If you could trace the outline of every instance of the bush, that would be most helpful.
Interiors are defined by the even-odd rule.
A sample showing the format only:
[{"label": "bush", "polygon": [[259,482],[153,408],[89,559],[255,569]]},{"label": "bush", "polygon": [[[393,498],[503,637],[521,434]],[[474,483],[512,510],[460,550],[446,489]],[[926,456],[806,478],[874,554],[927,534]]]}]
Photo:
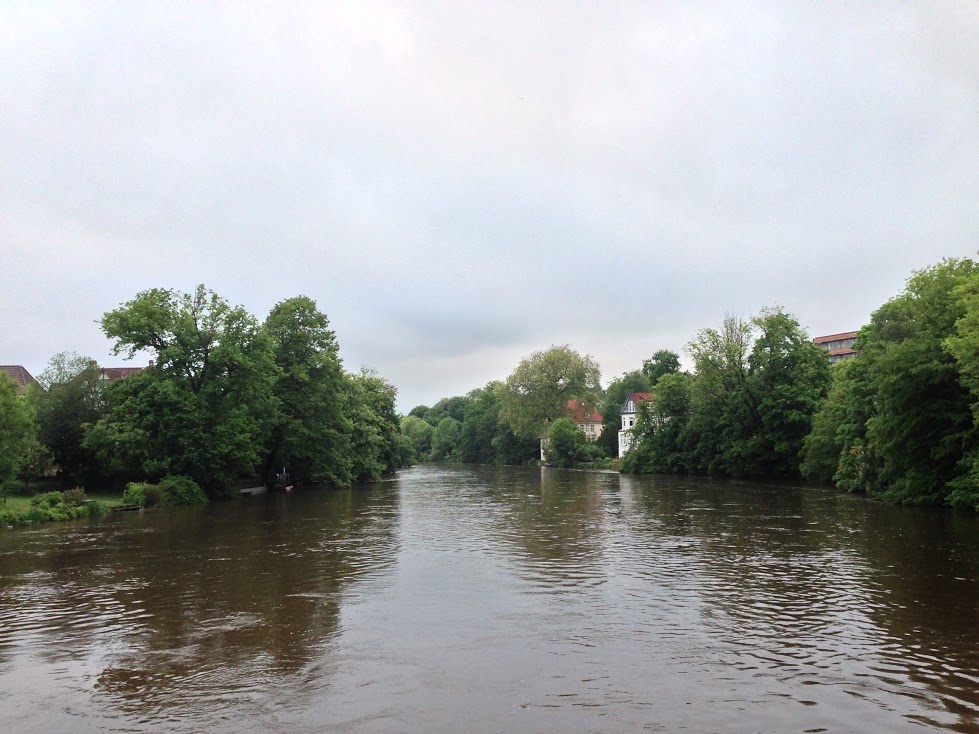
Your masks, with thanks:
[{"label": "bush", "polygon": [[84,504],[87,498],[84,488],[80,487],[76,487],[70,490],[66,490],[63,494],[63,500],[65,504],[74,505],[79,505]]},{"label": "bush", "polygon": [[142,483],[129,483],[123,493],[122,498],[124,504],[131,505],[138,505],[142,508],[145,504],[145,491],[146,485]]},{"label": "bush", "polygon": [[146,484],[144,487],[144,507],[156,507],[162,505],[163,491],[159,485]]},{"label": "bush", "polygon": [[65,498],[63,493],[59,491],[54,491],[34,496],[31,500],[32,507],[37,508],[48,509],[64,503]]},{"label": "bush", "polygon": [[208,499],[201,487],[191,478],[184,476],[167,476],[159,483],[163,493],[163,503],[169,505],[182,505],[207,503]]},{"label": "bush", "polygon": [[89,501],[84,506],[84,508],[87,513],[88,517],[94,518],[103,517],[109,514],[110,510],[109,505],[103,502],[97,501]]}]

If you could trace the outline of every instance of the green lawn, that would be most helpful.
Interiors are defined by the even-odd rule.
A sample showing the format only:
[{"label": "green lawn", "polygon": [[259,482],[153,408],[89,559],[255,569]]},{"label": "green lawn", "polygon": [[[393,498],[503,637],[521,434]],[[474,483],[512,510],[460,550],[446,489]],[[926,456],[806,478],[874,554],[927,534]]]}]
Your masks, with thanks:
[{"label": "green lawn", "polygon": [[[96,500],[104,503],[110,506],[122,505],[122,492],[98,491],[92,492],[86,492],[86,498],[90,500]],[[13,495],[6,498],[6,507],[10,509],[19,510],[28,510],[31,506],[31,496]],[[4,500],[0,497],[0,508],[4,507]]]}]

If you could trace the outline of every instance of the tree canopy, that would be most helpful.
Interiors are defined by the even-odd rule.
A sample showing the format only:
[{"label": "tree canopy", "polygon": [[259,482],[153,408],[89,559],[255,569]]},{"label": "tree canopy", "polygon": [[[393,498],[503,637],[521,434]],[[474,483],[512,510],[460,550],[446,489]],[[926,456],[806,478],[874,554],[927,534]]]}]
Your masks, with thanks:
[{"label": "tree canopy", "polygon": [[497,394],[500,404],[500,417],[519,438],[534,438],[544,435],[550,421],[565,415],[569,399],[578,399],[590,406],[597,406],[601,393],[599,365],[588,355],[582,355],[564,345],[533,353],[520,362],[505,382],[498,385]]}]

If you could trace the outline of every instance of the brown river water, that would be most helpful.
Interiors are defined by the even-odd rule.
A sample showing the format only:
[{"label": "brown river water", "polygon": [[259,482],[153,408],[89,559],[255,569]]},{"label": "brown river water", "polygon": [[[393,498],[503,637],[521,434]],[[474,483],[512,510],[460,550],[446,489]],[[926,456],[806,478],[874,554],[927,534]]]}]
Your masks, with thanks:
[{"label": "brown river water", "polygon": [[223,732],[304,734],[308,732],[979,732],[979,518],[943,510],[891,507],[820,489],[684,478],[475,466],[419,466],[377,485],[344,491],[303,489],[204,507],[154,511],[28,530],[0,530],[0,732]]}]

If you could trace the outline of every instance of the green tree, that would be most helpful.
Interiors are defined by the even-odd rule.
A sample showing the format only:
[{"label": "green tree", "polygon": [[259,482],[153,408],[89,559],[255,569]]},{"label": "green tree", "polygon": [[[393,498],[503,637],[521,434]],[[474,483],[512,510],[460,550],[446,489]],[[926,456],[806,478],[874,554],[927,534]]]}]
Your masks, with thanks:
[{"label": "green tree", "polygon": [[415,460],[427,459],[431,453],[433,428],[429,423],[416,415],[408,415],[401,419],[400,424],[401,431],[407,440]]},{"label": "green tree", "polygon": [[548,464],[558,467],[567,468],[573,467],[577,462],[586,460],[589,455],[589,444],[582,429],[571,419],[567,417],[561,417],[554,420],[549,427],[544,452],[545,459]]},{"label": "green tree", "polygon": [[46,391],[54,385],[68,382],[89,368],[95,366],[96,362],[89,357],[80,355],[76,352],[63,351],[53,356],[46,367],[36,378],[37,383]]},{"label": "green tree", "polygon": [[495,393],[495,383],[491,382],[484,387],[473,390],[466,395],[467,405],[460,432],[459,443],[459,460],[466,463],[497,463],[497,452],[493,441],[500,427],[499,420],[499,403]]},{"label": "green tree", "polygon": [[97,456],[83,445],[86,426],[96,423],[106,412],[106,384],[101,378],[101,371],[94,361],[74,354],[62,353],[52,358],[47,369],[40,374],[39,383],[43,388],[30,391],[30,398],[34,404],[38,421],[40,442],[49,449],[55,464],[63,477],[78,481],[90,481],[99,475]]},{"label": "green tree", "polygon": [[971,352],[974,300],[970,294],[979,269],[974,261],[951,259],[912,274],[903,293],[877,310],[858,336],[859,361],[865,362],[865,377],[874,396],[874,413],[867,419],[863,450],[878,458],[879,472],[868,476],[862,489],[872,494],[878,493],[895,502],[917,504],[953,503],[974,506],[972,498],[978,496],[970,477],[970,457],[977,442],[971,386]]},{"label": "green tree", "polygon": [[231,495],[238,479],[254,479],[261,467],[277,408],[274,386],[278,374],[271,337],[243,308],[231,306],[201,285],[190,295],[162,289],[150,289],[102,318],[103,332],[116,341],[113,354],[125,353],[130,358],[142,350],[154,351],[156,367],[115,383],[109,393],[108,413],[87,433],[84,444],[117,470],[154,480],[168,474],[190,476],[213,497]]},{"label": "green tree", "polygon": [[979,512],[979,442],[976,429],[979,424],[979,273],[974,272],[963,277],[953,290],[953,295],[957,299],[961,314],[955,323],[954,332],[944,340],[945,349],[955,360],[960,376],[960,384],[968,390],[972,424],[963,441],[963,455],[958,465],[959,474],[948,483],[950,491],[947,498],[948,503],[954,506],[969,507]]},{"label": "green tree", "polygon": [[450,416],[445,416],[439,422],[432,433],[432,447],[430,457],[433,461],[452,460],[457,457],[457,451],[462,425],[458,420]]},{"label": "green tree", "polygon": [[660,377],[656,392],[666,378],[674,394],[670,396],[671,411],[688,401],[685,418],[660,432],[665,415],[654,405],[636,435],[641,444],[654,438],[652,446],[641,446],[629,465],[640,470],[673,471],[682,467],[691,472],[733,476],[798,476],[799,451],[810,429],[812,416],[829,386],[830,376],[824,352],[815,346],[793,316],[777,309],[767,309],[750,321],[728,315],[719,329],[703,329],[687,347],[697,371],[689,383],[668,373]]},{"label": "green tree", "polygon": [[649,379],[643,371],[636,370],[624,374],[617,378],[613,379],[605,391],[601,412],[603,417],[603,425],[602,432],[597,442],[605,455],[611,457],[618,457],[618,433],[621,426],[621,407],[628,395],[634,392],[648,392],[652,389]]},{"label": "green tree", "polygon": [[747,391],[757,409],[758,424],[753,435],[749,435],[744,442],[741,471],[747,475],[789,477],[799,474],[799,458],[805,438],[811,430],[812,418],[828,391],[831,381],[830,367],[823,349],[815,344],[793,316],[777,308],[765,310],[753,320],[757,335],[748,361],[750,376]]},{"label": "green tree", "polygon": [[683,440],[690,415],[692,377],[686,373],[667,373],[659,378],[652,402],[638,405],[637,421],[633,429],[632,447],[623,459],[622,466],[623,471],[634,473],[680,473],[688,470],[687,458],[683,449]]},{"label": "green tree", "polygon": [[383,476],[408,463],[411,457],[411,448],[401,433],[396,408],[397,389],[370,369],[362,369],[359,373],[346,375],[345,400],[345,413],[351,422],[352,475],[355,482],[376,482]]},{"label": "green tree", "polygon": [[441,420],[446,417],[452,417],[461,424],[464,420],[468,402],[467,398],[460,396],[441,399],[421,416],[434,427],[438,426]]},{"label": "green tree", "polygon": [[518,438],[529,439],[544,435],[550,422],[566,414],[568,400],[578,398],[588,405],[597,406],[601,394],[599,366],[590,356],[577,353],[566,345],[534,353],[520,362],[514,371],[496,390],[500,405],[500,419],[506,423]]},{"label": "green tree", "polygon": [[271,311],[263,326],[271,341],[278,370],[274,388],[279,407],[271,428],[264,473],[269,477],[277,467],[286,467],[294,478],[347,486],[352,480],[352,459],[349,437],[352,427],[344,412],[344,377],[337,342],[326,315],[318,310],[315,302],[304,295],[279,302]]},{"label": "green tree", "polygon": [[674,352],[667,350],[659,350],[649,359],[643,362],[642,372],[646,377],[651,387],[655,386],[657,382],[663,375],[679,372],[680,366],[679,355]]},{"label": "green tree", "polygon": [[28,401],[17,394],[17,386],[6,374],[0,371],[0,485],[14,478],[19,470],[36,432],[36,427]]}]

